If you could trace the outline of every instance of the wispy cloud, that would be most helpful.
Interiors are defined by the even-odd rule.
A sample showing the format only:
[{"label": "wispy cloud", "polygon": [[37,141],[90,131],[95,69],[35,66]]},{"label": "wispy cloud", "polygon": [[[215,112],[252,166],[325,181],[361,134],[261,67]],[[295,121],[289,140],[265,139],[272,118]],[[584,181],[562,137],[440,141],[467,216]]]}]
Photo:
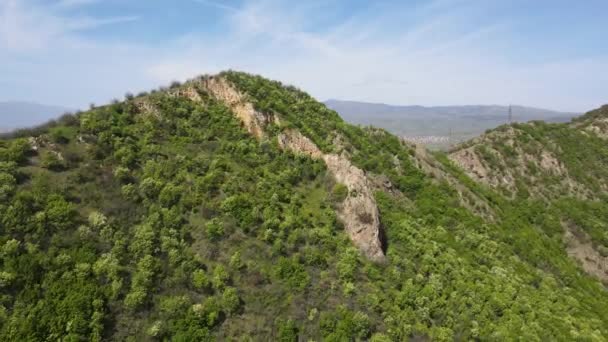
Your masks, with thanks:
[{"label": "wispy cloud", "polygon": [[[98,28],[103,26],[135,21],[140,18],[136,16],[94,17],[79,15],[69,15],[57,12],[55,6],[45,6],[26,0],[6,0],[0,3],[0,48],[3,44],[5,49],[18,51],[39,49],[53,45],[56,40],[63,40],[73,33],[80,31]],[[93,3],[93,0],[65,0],[55,5],[60,6],[75,6]]]},{"label": "wispy cloud", "polygon": [[141,18],[138,16],[116,16],[118,17],[99,18],[87,17],[83,17],[75,18],[69,21],[65,22],[65,26],[66,31],[77,31],[82,30],[93,29],[108,25],[124,23],[136,21]]},{"label": "wispy cloud", "polygon": [[206,6],[213,7],[219,9],[233,12],[238,11],[238,8],[228,5],[224,3],[208,0],[192,0],[195,2]]},{"label": "wispy cloud", "polygon": [[62,8],[71,8],[85,6],[94,4],[100,2],[100,0],[60,0],[56,5],[57,7]]},{"label": "wispy cloud", "polygon": [[[202,27],[194,27],[187,33],[152,44],[87,37],[85,30],[138,20],[138,16],[88,17],[77,11],[58,11],[53,8],[37,6],[27,0],[6,0],[0,3],[0,72],[5,80],[13,78],[21,86],[4,92],[4,97],[26,92],[37,93],[43,102],[46,96],[55,100],[50,102],[74,106],[121,96],[124,92],[142,90],[177,79],[186,79],[202,73],[211,73],[230,68],[258,73],[299,86],[321,99],[338,98],[389,103],[435,105],[488,103],[516,103],[567,110],[584,110],[601,103],[605,95],[599,85],[608,83],[608,56],[554,59],[530,64],[512,60],[505,54],[517,43],[508,35],[513,23],[507,19],[484,20],[489,3],[481,0],[437,0],[415,7],[398,3],[375,2],[360,12],[349,11],[349,7],[336,8],[341,2],[314,0],[298,3],[274,0],[246,0],[238,4],[207,0],[191,0],[199,3],[201,13],[206,6],[219,9],[212,35]],[[25,51],[37,47],[36,58],[12,58],[1,51]],[[92,4],[88,1],[63,0],[73,6]],[[137,25],[152,25],[141,18]]]}]

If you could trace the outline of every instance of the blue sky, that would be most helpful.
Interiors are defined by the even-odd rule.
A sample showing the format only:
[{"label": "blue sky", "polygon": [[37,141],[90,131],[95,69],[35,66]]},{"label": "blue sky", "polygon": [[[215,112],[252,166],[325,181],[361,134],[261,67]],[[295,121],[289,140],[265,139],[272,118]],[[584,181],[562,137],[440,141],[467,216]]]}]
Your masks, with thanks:
[{"label": "blue sky", "polygon": [[608,0],[457,0],[373,1],[319,0],[297,1],[252,0],[0,0],[0,100],[24,100],[82,108],[89,103],[104,103],[125,93],[151,89],[170,82],[230,68],[261,74],[302,88],[321,100],[333,98],[401,104],[439,105],[478,104],[519,104],[573,111],[585,111],[608,102],[608,47],[606,43]]}]

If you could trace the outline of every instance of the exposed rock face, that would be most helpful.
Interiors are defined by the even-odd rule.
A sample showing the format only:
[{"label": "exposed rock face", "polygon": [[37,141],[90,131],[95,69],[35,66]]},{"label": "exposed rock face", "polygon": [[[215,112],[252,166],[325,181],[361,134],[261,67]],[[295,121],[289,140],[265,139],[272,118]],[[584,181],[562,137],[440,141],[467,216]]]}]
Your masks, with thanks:
[{"label": "exposed rock face", "polygon": [[38,151],[42,145],[41,141],[40,143],[40,138],[32,137],[31,136],[28,140],[28,141],[33,151]]},{"label": "exposed rock face", "polygon": [[376,261],[382,261],[384,257],[380,236],[380,227],[379,212],[373,194],[371,184],[362,170],[353,165],[348,158],[335,154],[323,154],[311,140],[295,130],[288,130],[278,136],[279,145],[284,149],[309,156],[316,159],[322,159],[337,182],[345,185],[349,189],[349,194],[339,208],[338,215],[351,239],[360,250],[370,259]]},{"label": "exposed rock face", "polygon": [[[455,152],[449,155],[450,159],[467,173],[471,177],[476,180],[487,184],[491,186],[503,186],[509,189],[515,189],[515,180],[518,175],[512,173],[506,165],[502,171],[492,170],[484,163],[473,147],[469,147]],[[535,165],[548,174],[563,176],[567,176],[567,172],[564,167],[557,159],[554,155],[547,151],[542,151],[539,156],[531,155],[516,147],[518,154],[517,162],[520,167],[520,171],[523,171],[527,165]],[[500,160],[500,155],[489,148],[488,153],[494,153],[504,166],[504,161]],[[506,145],[513,146],[512,140],[507,140]]]},{"label": "exposed rock face", "polygon": [[184,97],[194,102],[199,102],[199,103],[203,101],[202,98],[196,89],[192,86],[188,86],[186,87],[182,87],[178,88],[175,90],[170,91],[169,94],[178,97]]},{"label": "exposed rock face", "polygon": [[[572,178],[564,164],[556,157],[555,146],[546,146],[534,141],[528,142],[526,146],[516,142],[523,133],[511,127],[502,131],[495,131],[487,135],[474,139],[470,145],[461,148],[450,153],[448,157],[466,173],[472,179],[498,189],[504,189],[505,194],[514,198],[518,190],[518,181],[523,181],[531,195],[542,198],[551,198],[565,192],[575,194],[581,198],[589,198],[594,197],[583,184],[578,183]],[[545,177],[552,177],[557,180],[549,186],[537,181]],[[509,148],[511,153],[507,154],[498,147],[502,145]]]},{"label": "exposed rock face", "polygon": [[363,252],[369,258],[376,261],[381,261],[384,257],[380,236],[380,229],[379,212],[371,188],[372,188],[365,175],[363,170],[356,167],[346,158],[333,154],[327,154],[322,156],[329,170],[334,176],[338,182],[347,186],[349,194],[342,204],[341,209],[338,213],[338,216],[345,226],[347,232],[352,240]]},{"label": "exposed rock face", "polygon": [[[338,182],[343,184],[349,189],[349,194],[338,210],[338,217],[344,224],[346,230],[354,244],[371,260],[380,261],[384,259],[384,255],[380,238],[380,229],[379,212],[373,195],[372,186],[365,175],[364,171],[354,166],[346,156],[334,154],[325,154],[309,139],[296,130],[288,130],[278,135],[278,143],[282,149],[306,155],[316,159],[322,159],[326,164],[328,169]],[[212,96],[226,104],[243,123],[249,132],[258,138],[266,138],[264,127],[272,123],[278,124],[279,120],[276,116],[256,111],[252,103],[248,101],[245,96],[238,91],[227,81],[221,77],[208,77],[194,81]],[[183,95],[194,101],[201,101],[200,96],[193,96],[188,92]]]},{"label": "exposed rock face", "polygon": [[603,256],[594,248],[592,243],[586,233],[570,225],[566,225],[564,239],[566,242],[568,255],[578,261],[586,272],[591,275],[596,276],[599,280],[608,285],[608,257]]},{"label": "exposed rock face", "polygon": [[307,155],[315,159],[320,159],[323,157],[323,153],[319,149],[311,140],[303,135],[299,132],[295,130],[288,130],[278,135],[278,140],[279,146],[284,149],[289,150],[303,154]]},{"label": "exposed rock face", "polygon": [[147,99],[136,99],[135,104],[140,113],[146,116],[150,115],[156,118],[160,118],[161,116],[159,111],[158,108]]},{"label": "exposed rock face", "polygon": [[[282,149],[306,155],[316,159],[322,159],[337,182],[345,185],[350,193],[340,206],[337,213],[353,243],[370,259],[376,261],[385,260],[380,235],[380,228],[379,212],[373,194],[373,186],[367,178],[364,171],[354,166],[345,155],[325,154],[309,139],[296,130],[288,130],[278,135],[278,143]],[[278,124],[279,120],[276,116],[258,112],[250,102],[226,80],[220,77],[205,77],[189,82],[191,83],[170,93],[174,96],[183,96],[195,102],[203,102],[195,86],[200,86],[212,96],[226,104],[244,124],[247,130],[257,138],[265,138],[265,127],[272,123]],[[146,102],[138,103],[140,110],[153,113],[155,108]],[[341,144],[341,137],[336,137],[334,141]]]},{"label": "exposed rock face", "polygon": [[55,152],[58,150],[58,146],[54,143],[50,141],[47,135],[40,135],[42,136],[28,138],[28,142],[30,146],[30,148],[34,151],[38,151],[43,147],[45,147],[52,151],[50,152],[56,153],[61,160],[63,160],[63,158],[59,152]]},{"label": "exposed rock face", "polygon": [[543,169],[549,172],[559,175],[564,175],[566,172],[562,164],[550,153],[546,151],[542,151],[541,155],[540,166]]},{"label": "exposed rock face", "polygon": [[247,101],[244,95],[239,92],[227,82],[224,78],[218,77],[201,78],[201,86],[217,99],[223,101],[237,116],[243,123],[248,131],[256,137],[261,138],[265,136],[264,127],[271,123],[278,123],[277,118],[273,115],[266,114],[256,111],[253,105]]},{"label": "exposed rock face", "polygon": [[[457,190],[460,202],[466,208],[490,221],[495,221],[495,212],[488,203],[486,199],[471,191],[470,188],[462,184],[460,180],[455,177],[451,173],[446,171],[444,167],[428,154],[428,150],[421,144],[412,145],[415,149],[415,159],[416,165],[437,180],[444,181],[451,185]],[[450,155],[451,160],[465,170],[468,170],[462,165],[471,165],[478,168],[476,172],[469,175],[474,179],[483,180],[486,175],[485,168],[479,168],[480,162],[477,157],[470,151],[466,153],[462,152],[457,159]]]},{"label": "exposed rock face", "polygon": [[486,181],[488,172],[483,165],[476,153],[474,152],[472,147],[464,149],[449,155],[449,158],[457,165],[464,170],[467,170],[470,176],[479,181]]},{"label": "exposed rock face", "polygon": [[594,133],[600,137],[606,139],[608,139],[608,118],[599,118],[589,124],[585,129],[589,131]]},{"label": "exposed rock face", "polygon": [[579,118],[574,120],[572,124],[573,126],[584,130],[584,131],[596,134],[599,138],[608,139],[608,105],[601,106],[602,107],[592,111]]}]

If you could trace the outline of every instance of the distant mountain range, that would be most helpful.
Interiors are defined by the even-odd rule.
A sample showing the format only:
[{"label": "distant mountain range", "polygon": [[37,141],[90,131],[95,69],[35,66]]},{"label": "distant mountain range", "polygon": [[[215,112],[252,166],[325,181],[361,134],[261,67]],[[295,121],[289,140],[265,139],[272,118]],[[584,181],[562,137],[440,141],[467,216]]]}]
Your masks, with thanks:
[{"label": "distant mountain range", "polygon": [[55,118],[66,112],[71,111],[67,107],[46,105],[30,102],[9,101],[7,102],[0,102],[0,132],[10,130],[38,125]]},{"label": "distant mountain range", "polygon": [[[509,107],[496,105],[437,106],[430,107],[418,106],[396,106],[384,104],[335,100],[329,100],[324,103],[330,108],[338,112],[345,120],[355,124],[364,125],[371,125],[384,128],[395,134],[414,139],[423,139],[429,137],[435,137],[432,141],[439,141],[436,147],[442,147],[480,135],[487,130],[508,122],[509,118]],[[512,120],[516,122],[525,122],[535,120],[541,120],[549,122],[566,122],[580,114],[521,106],[511,106]]]}]

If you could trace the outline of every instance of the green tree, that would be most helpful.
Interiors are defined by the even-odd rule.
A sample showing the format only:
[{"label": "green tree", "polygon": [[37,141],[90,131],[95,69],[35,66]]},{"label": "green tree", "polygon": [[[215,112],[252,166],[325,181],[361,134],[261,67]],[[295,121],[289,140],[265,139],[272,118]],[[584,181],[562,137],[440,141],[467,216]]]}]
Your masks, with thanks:
[{"label": "green tree", "polygon": [[65,169],[66,165],[65,161],[63,157],[59,152],[51,151],[45,151],[41,153],[40,159],[41,166],[49,170],[56,171],[60,171]]},{"label": "green tree", "polygon": [[228,314],[234,314],[239,308],[241,304],[241,301],[236,289],[232,287],[227,287],[222,294],[222,306]]},{"label": "green tree", "polygon": [[277,340],[283,342],[298,342],[298,329],[296,324],[293,320],[289,319],[287,320],[279,320],[277,324]]}]

